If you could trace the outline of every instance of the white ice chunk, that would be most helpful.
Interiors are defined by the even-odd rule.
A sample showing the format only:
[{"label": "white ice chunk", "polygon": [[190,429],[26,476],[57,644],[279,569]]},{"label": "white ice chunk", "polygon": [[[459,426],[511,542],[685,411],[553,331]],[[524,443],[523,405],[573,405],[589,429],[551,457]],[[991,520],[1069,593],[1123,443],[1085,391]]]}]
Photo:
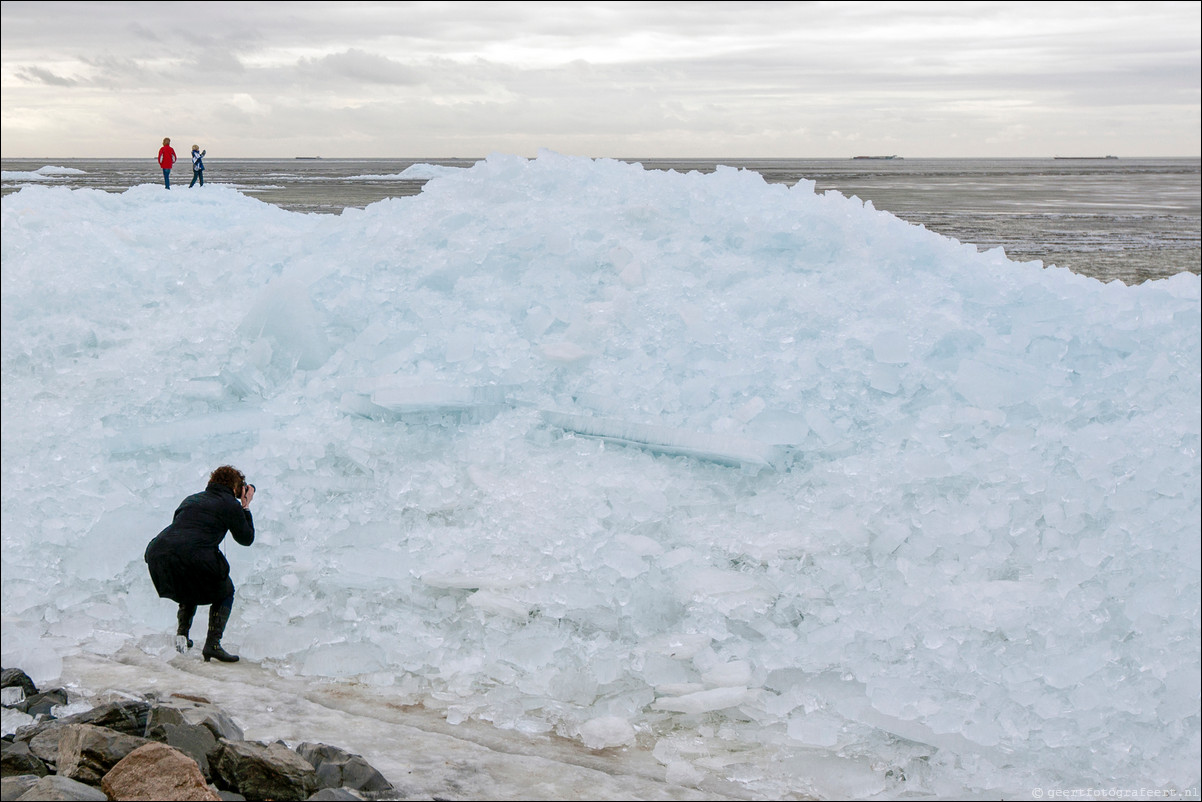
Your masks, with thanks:
[{"label": "white ice chunk", "polygon": [[758,691],[744,687],[724,687],[697,692],[675,697],[666,697],[658,699],[652,704],[655,709],[692,714],[696,714],[726,709],[754,702],[758,696]]},{"label": "white ice chunk", "polygon": [[580,728],[580,737],[582,742],[591,749],[601,749],[618,746],[625,746],[633,744],[635,739],[635,731],[630,722],[623,718],[615,716],[603,716],[584,722]]},{"label": "white ice chunk", "polygon": [[703,672],[701,677],[706,683],[716,686],[728,686],[749,685],[751,681],[752,665],[746,661],[732,661],[727,663],[720,663]]},{"label": "white ice chunk", "polygon": [[905,333],[898,331],[885,331],[875,337],[872,345],[874,358],[879,362],[887,364],[902,364],[912,361],[910,350]]},{"label": "white ice chunk", "polygon": [[754,468],[773,467],[781,458],[781,453],[773,446],[739,437],[693,432],[661,426],[635,423],[621,420],[556,412],[544,411],[541,416],[549,425],[582,435],[671,456],[683,456],[730,465]]},{"label": "white ice chunk", "polygon": [[592,356],[590,352],[575,343],[565,341],[544,344],[541,349],[542,354],[548,361],[568,365],[581,362]]},{"label": "white ice chunk", "polygon": [[108,451],[115,456],[134,454],[140,452],[160,450],[176,453],[187,453],[203,447],[206,442],[220,443],[231,442],[236,436],[242,445],[255,442],[262,431],[270,429],[276,418],[258,408],[189,416],[170,422],[144,425],[116,422],[107,439]]},{"label": "white ice chunk", "polygon": [[524,620],[528,618],[532,609],[529,604],[487,589],[481,589],[472,594],[467,600],[468,604],[480,610],[508,617],[517,620]]},{"label": "white ice chunk", "polygon": [[19,729],[34,723],[35,721],[34,717],[18,710],[5,707],[0,712],[0,733],[6,736],[14,733]]},{"label": "white ice chunk", "polygon": [[320,315],[306,288],[296,281],[280,280],[271,283],[261,294],[254,307],[248,312],[239,329],[245,335],[252,340],[262,337],[271,338],[277,349],[294,356],[298,369],[313,370],[325,363],[333,352]]},{"label": "white ice chunk", "polygon": [[385,656],[383,650],[374,644],[364,643],[336,643],[316,647],[308,651],[301,662],[300,673],[309,676],[349,677],[381,671],[385,665]]},{"label": "white ice chunk", "polygon": [[838,742],[842,726],[839,719],[832,716],[818,713],[791,716],[788,720],[787,731],[790,738],[806,745],[827,748],[835,746]]},{"label": "white ice chunk", "polygon": [[642,647],[673,658],[685,660],[690,660],[711,644],[712,638],[707,635],[696,633],[681,633],[667,632],[647,639],[642,642]]}]

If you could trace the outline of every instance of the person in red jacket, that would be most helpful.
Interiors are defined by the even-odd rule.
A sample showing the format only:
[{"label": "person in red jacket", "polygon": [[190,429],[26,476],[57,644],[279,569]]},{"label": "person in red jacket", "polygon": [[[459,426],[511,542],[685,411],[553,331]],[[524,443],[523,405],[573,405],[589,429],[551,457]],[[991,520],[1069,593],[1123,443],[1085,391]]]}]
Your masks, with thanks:
[{"label": "person in red jacket", "polygon": [[158,155],[158,163],[163,170],[165,186],[170,190],[170,172],[176,160],[176,154],[174,150],[170,145],[170,138],[163,138],[163,145],[160,149]]}]

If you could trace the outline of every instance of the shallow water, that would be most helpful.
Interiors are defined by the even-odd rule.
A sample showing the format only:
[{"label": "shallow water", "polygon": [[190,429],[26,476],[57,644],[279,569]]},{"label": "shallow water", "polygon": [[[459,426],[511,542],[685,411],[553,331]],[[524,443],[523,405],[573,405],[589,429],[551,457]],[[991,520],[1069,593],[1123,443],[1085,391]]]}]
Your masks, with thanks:
[{"label": "shallow water", "polygon": [[[1103,281],[1120,280],[1129,285],[1202,269],[1202,170],[1198,159],[896,159],[892,160],[732,159],[632,159],[650,170],[711,172],[719,164],[754,170],[770,183],[792,184],[812,179],[818,192],[832,190],[867,201],[905,220],[985,250],[1002,247],[1011,259],[1060,266]],[[415,162],[467,167],[475,160],[349,159],[226,160],[210,157],[206,174],[208,181],[227,184],[263,201],[294,211],[336,214],[349,207],[361,208],[383,199],[419,194],[425,181],[395,178]],[[5,160],[2,192],[7,195],[27,183],[87,187],[118,193],[138,184],[162,180],[154,160]],[[49,164],[83,170],[82,174],[49,177],[33,182],[19,176]],[[186,189],[192,177],[186,167],[173,172],[173,187]]]}]

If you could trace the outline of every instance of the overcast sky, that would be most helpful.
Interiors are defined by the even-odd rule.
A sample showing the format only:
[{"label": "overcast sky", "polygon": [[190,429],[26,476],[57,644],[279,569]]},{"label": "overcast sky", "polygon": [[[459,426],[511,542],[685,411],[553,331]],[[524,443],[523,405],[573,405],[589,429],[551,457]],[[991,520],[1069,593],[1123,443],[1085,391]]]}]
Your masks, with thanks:
[{"label": "overcast sky", "polygon": [[540,148],[590,157],[841,157],[895,154],[908,157],[1199,156],[1202,142],[1202,2],[845,2],[598,3],[577,2],[2,2],[2,156],[7,157],[153,157],[165,135],[182,152],[199,143],[213,157],[479,157],[498,152],[534,156]]}]

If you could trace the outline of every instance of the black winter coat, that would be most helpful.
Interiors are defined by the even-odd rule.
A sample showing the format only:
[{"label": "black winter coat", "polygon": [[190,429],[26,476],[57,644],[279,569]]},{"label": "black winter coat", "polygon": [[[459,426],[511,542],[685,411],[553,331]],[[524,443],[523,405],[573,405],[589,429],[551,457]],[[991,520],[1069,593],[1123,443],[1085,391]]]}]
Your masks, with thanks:
[{"label": "black winter coat", "polygon": [[205,491],[186,498],[175,511],[173,522],[150,542],[144,554],[151,577],[159,596],[184,604],[204,605],[218,603],[232,596],[234,592],[228,561],[218,548],[228,530],[239,545],[250,546],[254,540],[253,518],[249,509],[244,509],[229,486],[209,483]]}]

